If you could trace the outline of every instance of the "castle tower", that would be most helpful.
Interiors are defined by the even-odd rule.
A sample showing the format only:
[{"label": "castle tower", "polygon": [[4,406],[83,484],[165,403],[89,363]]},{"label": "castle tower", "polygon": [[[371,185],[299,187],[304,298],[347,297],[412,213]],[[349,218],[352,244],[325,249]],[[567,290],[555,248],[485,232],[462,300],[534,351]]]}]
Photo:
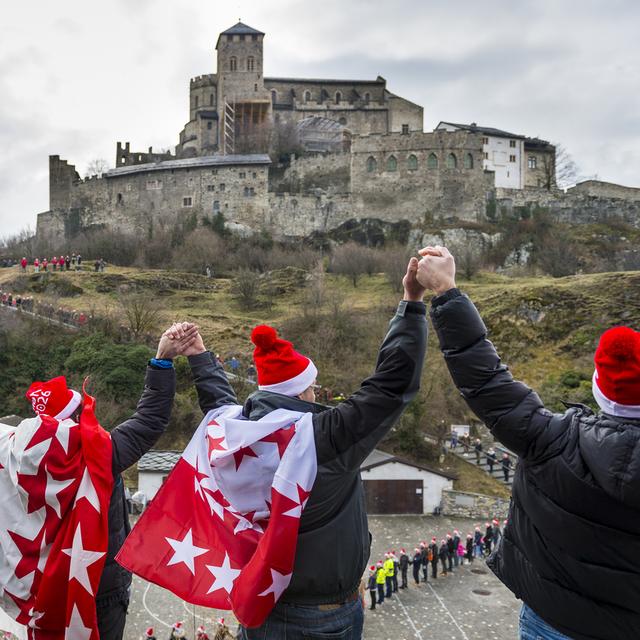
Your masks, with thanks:
[{"label": "castle tower", "polygon": [[263,69],[263,39],[265,34],[238,21],[236,25],[220,34],[216,45],[217,55],[217,107],[220,129],[219,133],[220,149],[224,154],[259,152],[266,150],[271,126],[271,94],[264,86]]}]

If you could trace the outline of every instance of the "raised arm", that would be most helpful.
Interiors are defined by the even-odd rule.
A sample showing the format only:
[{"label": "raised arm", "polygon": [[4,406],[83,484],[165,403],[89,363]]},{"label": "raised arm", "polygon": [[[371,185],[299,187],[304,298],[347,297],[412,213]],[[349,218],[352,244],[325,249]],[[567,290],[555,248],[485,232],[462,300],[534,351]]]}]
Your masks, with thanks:
[{"label": "raised arm", "polygon": [[336,407],[318,414],[314,419],[316,447],[318,459],[321,464],[334,461],[336,466],[343,470],[357,470],[366,457],[386,434],[418,391],[426,347],[427,333],[426,308],[422,300],[425,289],[416,281],[417,261],[414,257],[409,265],[404,281],[405,295],[390,323],[389,330],[380,348],[375,373],[365,380],[358,391]]},{"label": "raised arm", "polygon": [[455,285],[455,265],[452,255],[443,247],[436,247],[431,253],[427,247],[418,272],[418,277],[425,286],[433,290],[436,295],[432,302],[431,318],[448,368],[454,382],[471,409],[487,426],[499,441],[522,457],[539,454],[555,440],[563,429],[562,421],[554,421],[554,428],[548,428],[552,413],[546,410],[538,395],[523,383],[514,380],[507,367],[501,361],[493,345],[487,338],[487,330],[476,308],[467,296],[462,295]]},{"label": "raised arm", "polygon": [[155,358],[151,360],[146,373],[144,389],[134,414],[127,420],[113,429],[111,433],[113,451],[112,458],[114,475],[118,474],[134,464],[153,446],[164,432],[168,424],[174,399],[176,383],[175,371],[171,360],[192,344],[197,333],[197,327],[185,323],[186,327],[181,340],[172,340],[166,331],[161,338]]}]

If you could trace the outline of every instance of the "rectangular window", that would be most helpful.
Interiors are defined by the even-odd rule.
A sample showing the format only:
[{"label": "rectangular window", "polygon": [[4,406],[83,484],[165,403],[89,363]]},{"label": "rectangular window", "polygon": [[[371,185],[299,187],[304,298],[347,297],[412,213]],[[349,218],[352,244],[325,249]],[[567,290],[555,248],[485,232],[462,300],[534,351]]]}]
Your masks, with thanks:
[{"label": "rectangular window", "polygon": [[220,192],[224,192],[226,189],[226,185],[225,183],[221,183],[219,186],[219,190]]},{"label": "rectangular window", "polygon": [[487,145],[489,144],[489,140],[488,137],[483,137],[482,140],[483,145]]},{"label": "rectangular window", "polygon": [[197,109],[199,105],[199,97],[197,96],[195,96],[195,108]]},{"label": "rectangular window", "polygon": [[211,172],[212,175],[217,175],[217,169],[212,169]]},{"label": "rectangular window", "polygon": [[162,189],[162,181],[158,180],[148,180],[146,184],[146,189],[149,190],[153,190]]},{"label": "rectangular window", "polygon": [[183,200],[183,207],[191,207],[192,205],[192,197],[184,197]]},{"label": "rectangular window", "polygon": [[516,148],[516,141],[514,140],[510,140],[510,147],[512,148]]},{"label": "rectangular window", "polygon": [[250,190],[250,196],[255,196],[255,191],[253,187],[251,187]]},{"label": "rectangular window", "polygon": [[217,200],[216,199],[213,203],[213,211],[216,212],[220,211],[220,202]]},{"label": "rectangular window", "polygon": [[488,160],[489,159],[489,155],[488,152],[484,152],[484,154],[483,155],[485,160]]},{"label": "rectangular window", "polygon": [[402,134],[406,135],[409,134],[409,125],[407,124],[403,124],[402,127]]},{"label": "rectangular window", "polygon": [[209,121],[207,123],[207,129],[210,130],[212,129],[212,123],[213,122]]},{"label": "rectangular window", "polygon": [[246,173],[244,172],[240,172],[239,174],[239,178],[241,179],[245,179],[246,175]]},{"label": "rectangular window", "polygon": [[528,168],[533,170],[537,169],[537,158],[534,156],[529,156],[528,161]]},{"label": "rectangular window", "polygon": [[212,192],[215,191],[215,185],[213,184],[208,184],[207,186],[207,190],[208,192]]},{"label": "rectangular window", "polygon": [[254,172],[253,171],[252,176],[255,180],[257,178],[257,174],[258,173]]},{"label": "rectangular window", "polygon": [[517,162],[516,161],[516,156],[514,155],[510,155],[509,157],[509,161],[513,163]]}]

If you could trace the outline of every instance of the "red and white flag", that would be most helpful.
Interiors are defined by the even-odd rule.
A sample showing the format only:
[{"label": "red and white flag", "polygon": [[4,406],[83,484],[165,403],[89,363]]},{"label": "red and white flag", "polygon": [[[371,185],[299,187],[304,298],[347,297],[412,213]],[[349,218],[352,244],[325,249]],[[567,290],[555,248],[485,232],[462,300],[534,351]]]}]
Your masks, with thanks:
[{"label": "red and white flag", "polygon": [[95,598],[106,557],[108,541],[108,507],[113,485],[110,436],[97,422],[94,412],[95,400],[86,394],[79,424],[70,419],[59,420],[45,415],[22,421],[16,428],[0,424],[0,608],[12,619],[23,626],[25,636],[32,640],[98,640]]},{"label": "red and white flag", "polygon": [[147,580],[166,588],[190,603],[217,609],[232,609],[240,622],[248,628],[262,624],[291,580],[300,518],[315,480],[317,467],[312,415],[279,409],[256,421],[244,420],[241,406],[230,405],[207,414],[181,458],[127,539],[117,558],[121,565]]}]

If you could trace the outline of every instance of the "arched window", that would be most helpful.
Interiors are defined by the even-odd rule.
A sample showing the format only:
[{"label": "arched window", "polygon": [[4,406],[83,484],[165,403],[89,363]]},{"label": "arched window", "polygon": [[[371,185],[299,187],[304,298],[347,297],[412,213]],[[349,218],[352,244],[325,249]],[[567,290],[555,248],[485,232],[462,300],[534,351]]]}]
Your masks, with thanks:
[{"label": "arched window", "polygon": [[254,57],[251,56],[247,58],[247,71],[254,71],[255,62]]},{"label": "arched window", "polygon": [[305,91],[304,94],[304,103],[310,102],[311,100],[311,92],[309,91]]},{"label": "arched window", "polygon": [[407,162],[407,166],[408,170],[413,171],[417,170],[418,168],[418,161],[417,157],[413,154],[412,154],[408,157]]},{"label": "arched window", "polygon": [[342,99],[342,93],[338,91],[335,95],[335,104],[340,104]]},{"label": "arched window", "polygon": [[457,161],[456,156],[452,153],[450,153],[447,157],[446,164],[447,168],[451,169],[455,169],[457,166]]},{"label": "arched window", "polygon": [[367,106],[370,102],[371,96],[372,95],[368,92],[364,94],[364,101]]},{"label": "arched window", "polygon": [[473,157],[471,153],[467,153],[464,158],[464,168],[467,169],[473,169],[474,164],[473,159]]},{"label": "arched window", "polygon": [[431,153],[428,157],[427,162],[427,167],[430,169],[437,169],[438,167],[438,159],[435,153]]},{"label": "arched window", "polygon": [[372,156],[370,156],[367,160],[367,170],[370,174],[371,173],[375,172],[377,169],[377,163],[376,159]]},{"label": "arched window", "polygon": [[231,56],[229,64],[230,64],[230,71],[234,72],[237,71],[237,59],[235,56]]},{"label": "arched window", "polygon": [[386,166],[387,171],[396,171],[397,169],[397,159],[393,155],[388,158]]}]

